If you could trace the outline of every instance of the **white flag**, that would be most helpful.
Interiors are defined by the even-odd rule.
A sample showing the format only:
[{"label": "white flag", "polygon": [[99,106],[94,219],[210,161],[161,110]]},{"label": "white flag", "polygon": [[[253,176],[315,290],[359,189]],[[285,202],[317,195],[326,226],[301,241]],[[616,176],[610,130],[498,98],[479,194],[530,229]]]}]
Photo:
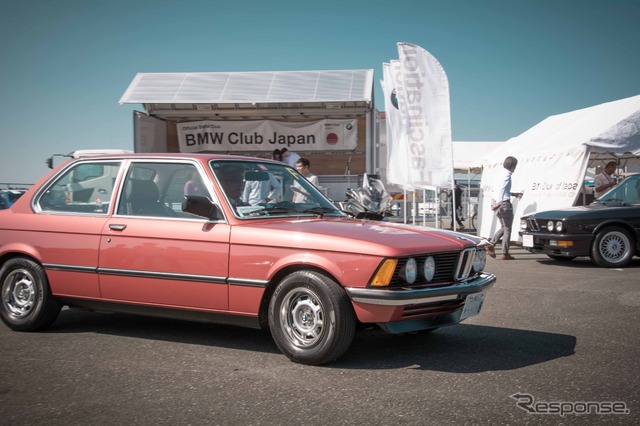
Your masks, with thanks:
[{"label": "white flag", "polygon": [[396,92],[396,83],[401,82],[400,65],[398,60],[383,64],[383,81],[381,82],[383,87],[387,133],[387,181],[400,186],[410,191],[412,188],[409,184],[409,179],[407,162],[409,158],[406,131],[399,109]]},{"label": "white flag", "polygon": [[407,145],[406,165],[408,178],[406,185],[420,188],[435,187],[453,187],[453,168],[449,87],[447,76],[438,60],[421,47],[407,43],[398,43],[399,61],[401,72],[401,82],[395,87]]}]

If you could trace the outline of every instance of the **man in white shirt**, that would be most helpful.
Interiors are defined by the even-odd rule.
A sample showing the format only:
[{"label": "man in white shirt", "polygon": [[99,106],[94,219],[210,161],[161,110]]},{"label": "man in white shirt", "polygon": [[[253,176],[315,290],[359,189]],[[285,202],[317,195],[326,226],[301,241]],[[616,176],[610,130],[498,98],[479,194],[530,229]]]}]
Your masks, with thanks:
[{"label": "man in white shirt", "polygon": [[[300,174],[301,174],[312,184],[317,187],[319,185],[319,181],[318,177],[310,172],[310,163],[308,159],[304,158],[299,158],[296,164],[296,168]],[[312,197],[296,182],[293,183],[292,189],[294,193],[292,202],[296,203],[303,203],[307,202]]]},{"label": "man in white shirt", "polygon": [[274,175],[268,172],[264,172],[268,175],[268,180],[260,181],[257,180],[253,181],[246,181],[242,197],[242,200],[252,206],[257,205],[265,204],[270,202],[276,200],[281,190],[282,185]]},{"label": "man in white shirt", "polygon": [[511,193],[512,175],[517,165],[517,159],[513,157],[509,156],[503,161],[503,168],[499,171],[494,184],[494,190],[492,204],[497,203],[501,203],[496,212],[502,228],[497,230],[493,237],[489,240],[490,244],[487,248],[487,253],[492,257],[496,257],[495,252],[495,246],[502,238],[502,260],[511,260],[515,259],[509,253],[509,248],[512,224],[514,219],[511,198],[513,196],[520,198],[522,193]]},{"label": "man in white shirt", "polygon": [[605,167],[602,173],[597,175],[594,180],[594,194],[595,198],[599,198],[606,192],[611,188],[617,185],[617,179],[613,177],[613,173],[615,172],[617,165],[615,161],[610,161]]}]

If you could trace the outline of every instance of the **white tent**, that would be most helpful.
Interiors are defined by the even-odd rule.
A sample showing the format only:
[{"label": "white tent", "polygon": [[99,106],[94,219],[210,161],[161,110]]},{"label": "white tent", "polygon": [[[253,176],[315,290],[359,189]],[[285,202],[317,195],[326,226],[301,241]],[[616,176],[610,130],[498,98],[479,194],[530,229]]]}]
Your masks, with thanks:
[{"label": "white tent", "polygon": [[505,142],[482,160],[483,165],[478,220],[479,236],[490,237],[499,225],[490,207],[495,175],[502,167],[502,163],[508,155],[518,158],[518,165],[513,177],[512,192],[524,192],[522,199],[514,201],[514,220],[511,239],[517,242],[520,217],[534,212],[572,206],[582,191],[585,173],[590,163],[592,167],[607,160],[619,159],[621,163],[637,162],[640,157],[640,95],[624,99],[549,117],[520,135]]},{"label": "white tent", "polygon": [[488,153],[499,147],[504,141],[453,141],[452,147],[453,149],[453,164],[455,172],[479,171],[482,167],[482,159]]}]

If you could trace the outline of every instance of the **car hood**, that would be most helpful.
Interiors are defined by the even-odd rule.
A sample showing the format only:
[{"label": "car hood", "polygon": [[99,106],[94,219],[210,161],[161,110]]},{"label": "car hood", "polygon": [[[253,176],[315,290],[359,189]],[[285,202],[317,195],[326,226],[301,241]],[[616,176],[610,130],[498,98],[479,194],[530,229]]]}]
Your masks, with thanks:
[{"label": "car hood", "polygon": [[481,242],[479,238],[465,234],[425,227],[378,221],[367,221],[348,219],[315,218],[308,218],[267,220],[236,226],[232,229],[231,243],[272,246],[280,246],[312,250],[325,250],[385,256],[397,256],[429,252],[459,251],[466,247],[472,247]]},{"label": "car hood", "polygon": [[623,206],[617,205],[592,204],[587,206],[579,206],[556,210],[552,210],[539,212],[523,217],[523,219],[547,219],[560,220],[565,219],[570,220],[593,219],[622,218],[630,218],[637,217],[640,213],[640,206],[636,205],[627,205]]}]

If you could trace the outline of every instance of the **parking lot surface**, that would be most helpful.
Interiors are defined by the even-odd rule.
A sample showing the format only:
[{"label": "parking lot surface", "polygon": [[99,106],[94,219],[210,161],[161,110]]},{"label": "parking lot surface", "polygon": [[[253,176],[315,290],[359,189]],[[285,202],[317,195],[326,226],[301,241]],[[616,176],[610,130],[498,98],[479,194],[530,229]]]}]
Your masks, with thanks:
[{"label": "parking lot surface", "polygon": [[359,330],[349,351],[338,362],[317,368],[292,363],[278,351],[268,332],[225,326],[65,309],[51,329],[40,333],[17,333],[0,324],[0,422],[4,425],[41,424],[191,424],[195,425],[350,424],[390,425],[395,424],[638,424],[640,420],[640,344],[640,258],[624,269],[596,268],[588,259],[558,262],[514,248],[515,261],[489,259],[487,269],[499,278],[485,301],[481,314],[459,325],[424,334],[395,336],[374,330]]}]

